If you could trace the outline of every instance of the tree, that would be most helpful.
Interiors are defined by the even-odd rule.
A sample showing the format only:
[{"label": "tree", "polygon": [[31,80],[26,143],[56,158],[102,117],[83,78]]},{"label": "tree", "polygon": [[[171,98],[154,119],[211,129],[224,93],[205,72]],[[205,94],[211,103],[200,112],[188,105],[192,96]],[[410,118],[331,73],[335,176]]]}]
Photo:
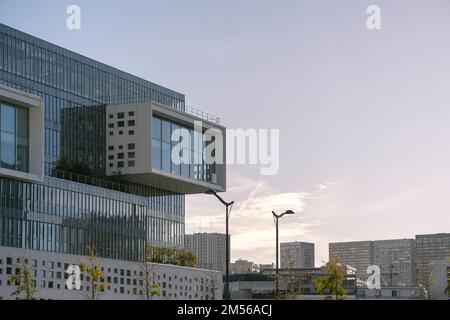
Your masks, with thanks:
[{"label": "tree", "polygon": [[84,273],[89,287],[88,294],[88,300],[97,300],[100,295],[108,288],[109,284],[104,281],[104,273],[101,268],[101,267],[97,262],[97,249],[93,246],[88,246],[89,255],[84,258],[89,262],[86,264],[80,262],[80,271]]},{"label": "tree", "polygon": [[289,299],[298,294],[300,281],[295,270],[294,265],[294,261],[292,257],[290,252],[288,251],[287,257],[288,261],[288,265],[286,274],[281,277],[285,279],[283,279],[286,285],[286,293],[284,297],[285,299]]},{"label": "tree", "polygon": [[140,280],[142,281],[142,286],[144,290],[143,298],[146,300],[151,300],[155,296],[159,296],[160,294],[160,285],[155,282],[155,276],[153,272],[153,265],[151,265],[150,261],[149,263],[147,257],[146,260],[142,263],[141,268],[142,275]]},{"label": "tree", "polygon": [[207,287],[210,293],[210,295],[209,296],[210,300],[215,300],[217,299],[216,294],[216,292],[220,289],[217,277],[215,273],[212,273],[209,280],[210,282],[210,283],[209,287]]},{"label": "tree", "polygon": [[53,175],[57,176],[58,171],[64,171],[74,173],[80,175],[92,176],[92,172],[88,165],[78,161],[72,161],[67,158],[68,157],[62,156],[61,156],[58,161],[57,161],[53,170]]},{"label": "tree", "polygon": [[180,251],[178,254],[178,259],[179,265],[183,266],[192,267],[196,267],[197,263],[197,259],[196,258],[193,254],[192,252],[185,250],[180,250]]},{"label": "tree", "polygon": [[345,280],[344,271],[341,265],[337,259],[333,258],[326,264],[324,269],[327,276],[324,278],[315,280],[316,289],[317,293],[322,294],[327,294],[331,295],[329,298],[337,300],[341,300],[345,299],[346,291],[343,286]]},{"label": "tree", "polygon": [[24,294],[24,300],[32,300],[37,292],[36,280],[32,274],[32,270],[29,268],[25,258],[21,258],[21,267],[19,270],[19,272],[9,277],[10,283],[14,283],[16,285],[16,289],[10,295],[16,297],[16,299],[20,299],[21,295]]},{"label": "tree", "polygon": [[177,265],[180,266],[195,267],[197,263],[196,258],[190,251],[174,248],[153,247],[150,244],[147,248],[147,262],[151,262],[156,263]]},{"label": "tree", "polygon": [[432,264],[430,260],[426,260],[423,265],[423,266],[424,267],[417,271],[417,275],[419,280],[419,285],[422,287],[423,291],[424,298],[428,300],[431,299],[431,288],[436,284],[436,280],[433,279],[432,274]]}]

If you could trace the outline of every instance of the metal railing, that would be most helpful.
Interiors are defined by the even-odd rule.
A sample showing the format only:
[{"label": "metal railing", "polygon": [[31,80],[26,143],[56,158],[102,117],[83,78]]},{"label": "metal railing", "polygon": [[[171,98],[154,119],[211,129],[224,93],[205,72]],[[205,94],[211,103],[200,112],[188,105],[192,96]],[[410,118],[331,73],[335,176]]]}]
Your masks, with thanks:
[{"label": "metal railing", "polygon": [[130,193],[136,195],[147,197],[151,195],[151,188],[130,182],[126,181],[120,182],[114,181],[114,177],[99,177],[83,175],[75,173],[68,171],[57,169],[53,169],[51,176],[60,179],[66,180],[79,183],[93,186],[112,190],[121,192]]},{"label": "metal railing", "polygon": [[207,121],[212,122],[218,124],[220,124],[220,118],[215,116],[211,114],[189,106],[185,106],[185,108],[184,112],[195,116]]}]

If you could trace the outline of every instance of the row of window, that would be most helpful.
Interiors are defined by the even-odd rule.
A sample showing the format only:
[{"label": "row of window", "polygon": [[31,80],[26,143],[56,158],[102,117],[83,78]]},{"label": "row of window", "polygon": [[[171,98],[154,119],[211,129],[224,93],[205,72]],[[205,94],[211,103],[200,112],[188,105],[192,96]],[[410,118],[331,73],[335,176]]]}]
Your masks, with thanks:
[{"label": "row of window", "polygon": [[[117,128],[121,128],[125,127],[125,121],[118,121],[117,124]],[[135,120],[128,120],[127,125],[129,127],[135,126]],[[113,123],[109,123],[108,126],[108,128],[113,129],[115,126],[115,124]]]}]

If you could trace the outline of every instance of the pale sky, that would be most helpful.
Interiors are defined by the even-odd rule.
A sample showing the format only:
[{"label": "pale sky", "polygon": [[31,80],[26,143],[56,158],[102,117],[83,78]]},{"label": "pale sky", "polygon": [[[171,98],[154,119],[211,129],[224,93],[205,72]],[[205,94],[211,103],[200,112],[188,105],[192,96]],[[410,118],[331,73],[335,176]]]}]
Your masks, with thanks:
[{"label": "pale sky", "polygon": [[[358,0],[336,1],[319,0],[301,1],[195,1],[46,1],[0,0],[0,22],[185,94],[187,104],[217,115],[228,128],[280,129],[280,172],[274,176],[260,176],[258,166],[228,166],[228,191],[222,197],[237,201],[231,216],[232,259],[241,258],[263,263],[274,262],[275,234],[271,211],[295,210],[298,214],[283,218],[280,223],[280,241],[307,241],[316,243],[316,265],[328,258],[328,243],[335,241],[405,238],[424,233],[450,232],[450,124],[450,2],[446,0]],[[224,231],[224,210],[218,202],[209,196],[187,196],[186,231]],[[77,3],[82,9],[82,30],[70,32],[66,27],[66,7]],[[382,13],[382,31],[369,31],[366,27],[366,9],[369,4],[379,5]]]}]

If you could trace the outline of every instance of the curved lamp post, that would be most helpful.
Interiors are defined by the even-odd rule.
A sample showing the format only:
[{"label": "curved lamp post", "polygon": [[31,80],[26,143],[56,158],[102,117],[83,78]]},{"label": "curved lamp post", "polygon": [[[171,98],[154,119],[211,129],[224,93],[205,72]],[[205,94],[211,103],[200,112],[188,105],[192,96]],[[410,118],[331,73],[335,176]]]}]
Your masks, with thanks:
[{"label": "curved lamp post", "polygon": [[214,195],[226,208],[226,266],[225,287],[224,289],[225,293],[225,300],[229,300],[230,298],[229,285],[229,268],[230,258],[229,237],[229,216],[231,212],[231,208],[235,201],[227,202],[218,195],[214,190],[210,189],[205,192],[205,194]]},{"label": "curved lamp post", "polygon": [[279,242],[278,238],[279,230],[279,219],[285,215],[291,215],[296,213],[291,210],[288,210],[283,213],[278,215],[273,211],[272,212],[274,220],[276,231],[276,296],[278,296],[279,290]]}]

